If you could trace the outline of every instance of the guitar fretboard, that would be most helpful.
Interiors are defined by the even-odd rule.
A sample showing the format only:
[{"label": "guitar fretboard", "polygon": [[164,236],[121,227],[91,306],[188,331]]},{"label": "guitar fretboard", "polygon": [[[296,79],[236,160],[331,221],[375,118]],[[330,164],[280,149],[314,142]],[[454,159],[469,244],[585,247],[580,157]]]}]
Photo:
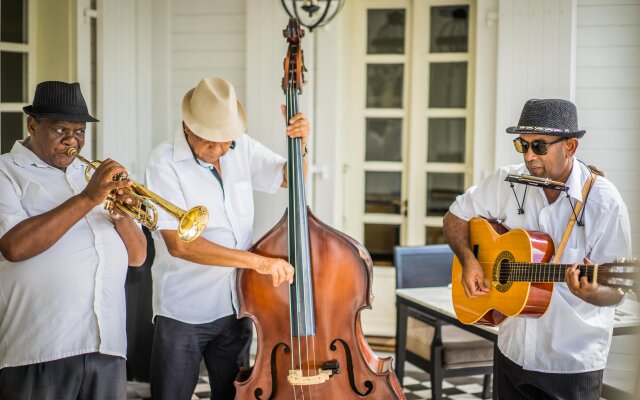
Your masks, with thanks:
[{"label": "guitar fretboard", "polygon": [[[565,271],[573,264],[559,264],[537,263],[521,263],[515,262],[511,263],[503,264],[500,269],[499,276],[499,281],[530,282],[565,282]],[[593,282],[593,278],[597,265],[578,265],[580,272],[580,276],[587,276],[589,282]]]}]

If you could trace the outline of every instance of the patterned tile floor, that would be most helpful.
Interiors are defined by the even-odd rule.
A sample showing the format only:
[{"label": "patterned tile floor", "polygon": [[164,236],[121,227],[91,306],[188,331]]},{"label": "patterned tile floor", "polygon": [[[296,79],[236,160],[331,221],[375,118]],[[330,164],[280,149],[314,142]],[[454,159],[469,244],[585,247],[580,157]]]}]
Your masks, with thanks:
[{"label": "patterned tile floor", "polygon": [[[458,400],[477,399],[481,399],[482,385],[482,376],[473,377],[453,378],[446,380],[443,384],[444,399]],[[407,400],[414,400],[431,399],[431,394],[429,378],[426,373],[410,371],[404,379],[404,389]],[[143,400],[151,399],[148,384],[137,382],[128,382],[128,399]],[[210,399],[210,390],[207,376],[200,378],[199,382],[196,387],[192,400]]]},{"label": "patterned tile floor", "polygon": [[[443,384],[444,399],[458,400],[477,399],[481,399],[482,387],[482,376],[451,378],[444,381]],[[429,375],[415,368],[411,364],[407,363],[405,368],[407,369],[403,384],[407,400],[414,400],[431,399],[431,395]],[[150,399],[149,387],[147,383],[133,382],[128,382],[128,399],[143,400]],[[209,399],[211,395],[207,376],[201,376],[199,382],[196,387],[192,400]],[[387,356],[390,354],[384,353],[379,353],[380,356]]]}]

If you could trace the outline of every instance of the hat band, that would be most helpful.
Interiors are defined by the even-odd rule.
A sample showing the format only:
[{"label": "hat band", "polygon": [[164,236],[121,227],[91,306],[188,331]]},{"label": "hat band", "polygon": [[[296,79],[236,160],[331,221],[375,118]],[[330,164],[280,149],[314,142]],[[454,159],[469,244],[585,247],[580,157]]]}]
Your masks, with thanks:
[{"label": "hat band", "polygon": [[516,129],[518,131],[539,131],[555,133],[568,133],[571,131],[568,129],[561,129],[544,127],[530,126],[517,126]]}]

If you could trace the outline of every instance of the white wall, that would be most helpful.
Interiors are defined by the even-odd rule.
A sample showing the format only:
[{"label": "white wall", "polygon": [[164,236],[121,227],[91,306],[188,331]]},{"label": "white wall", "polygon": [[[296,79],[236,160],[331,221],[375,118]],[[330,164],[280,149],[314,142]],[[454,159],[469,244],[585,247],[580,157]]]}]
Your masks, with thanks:
[{"label": "white wall", "polygon": [[640,0],[578,0],[577,25],[576,100],[579,116],[579,126],[587,131],[578,150],[579,157],[587,163],[596,165],[605,172],[605,176],[616,185],[628,207],[631,219],[633,250],[635,257],[640,256],[640,152],[640,54]]},{"label": "white wall", "polygon": [[575,14],[576,0],[541,1],[537,0],[499,0],[499,24],[497,73],[499,78],[497,82],[495,147],[494,168],[509,164],[522,163],[522,156],[515,152],[512,144],[505,132],[506,128],[517,123],[522,107],[527,100],[533,98],[560,98],[573,100],[573,93],[575,26]]},{"label": "white wall", "polygon": [[246,47],[246,1],[210,0],[171,0],[170,13],[170,61],[171,65],[170,78],[171,119],[172,129],[178,128],[181,118],[181,104],[184,94],[196,85],[200,79],[210,76],[218,76],[226,79],[234,85],[239,101],[246,103],[245,83]]},{"label": "white wall", "polygon": [[[629,209],[631,224],[634,256],[640,255],[640,163],[637,159],[640,155],[640,44],[640,0],[578,0],[577,17],[576,86],[576,102],[579,114],[579,126],[587,131],[580,144],[579,157],[587,163],[597,165],[618,188]],[[638,352],[637,337],[614,337],[605,372],[605,382],[633,392],[638,362]],[[637,394],[640,390],[635,388]]]}]

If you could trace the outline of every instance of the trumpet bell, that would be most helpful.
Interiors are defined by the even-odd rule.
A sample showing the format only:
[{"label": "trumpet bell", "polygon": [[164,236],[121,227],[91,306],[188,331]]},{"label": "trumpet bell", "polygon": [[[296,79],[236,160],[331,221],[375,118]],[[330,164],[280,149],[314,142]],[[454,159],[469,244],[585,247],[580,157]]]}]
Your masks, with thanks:
[{"label": "trumpet bell", "polygon": [[197,206],[187,211],[180,217],[178,231],[178,236],[181,241],[188,242],[195,240],[202,232],[207,227],[209,216],[207,208],[202,206]]},{"label": "trumpet bell", "polygon": [[[186,211],[169,202],[136,182],[132,181],[132,185],[124,190],[130,196],[137,198],[140,204],[136,205],[126,204],[116,200],[116,195],[112,192],[105,200],[105,209],[110,210],[117,208],[149,229],[154,231],[157,227],[158,215],[155,205],[157,205],[179,221],[178,232],[179,239],[185,242],[189,242],[195,240],[207,226],[209,217],[207,208],[203,206],[198,206]],[[101,164],[99,160],[90,161],[81,156],[75,148],[69,148],[66,154],[77,158],[88,166],[85,171],[85,178],[88,183],[91,178],[91,171],[97,169]],[[119,174],[114,176],[114,180],[128,179],[127,174]]]}]

